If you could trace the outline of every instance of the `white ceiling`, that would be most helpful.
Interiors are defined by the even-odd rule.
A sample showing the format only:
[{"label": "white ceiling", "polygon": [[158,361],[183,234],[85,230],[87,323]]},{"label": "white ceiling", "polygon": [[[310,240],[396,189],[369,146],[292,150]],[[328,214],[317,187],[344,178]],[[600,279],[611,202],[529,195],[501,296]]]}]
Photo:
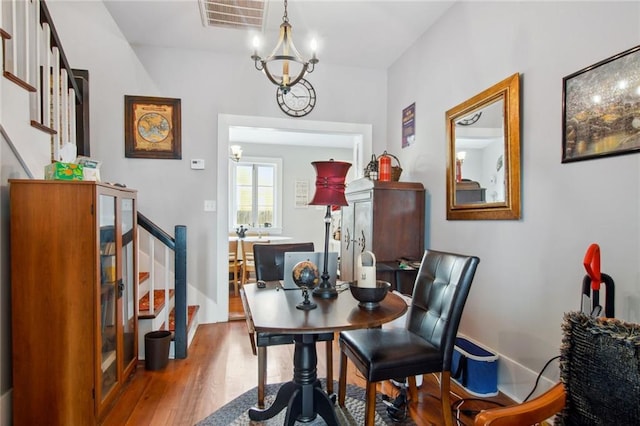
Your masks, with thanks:
[{"label": "white ceiling", "polygon": [[[324,63],[385,70],[434,23],[456,0],[439,1],[431,0],[288,0],[288,17],[293,29],[293,39],[302,56],[308,57],[310,40],[314,37],[318,42],[317,55],[320,61],[318,68]],[[230,28],[204,27],[198,0],[103,0],[107,9],[131,45],[165,47],[213,51],[228,54],[246,55],[248,62],[253,49],[252,44],[256,32]],[[353,136],[300,133],[292,131],[280,132],[273,128],[266,132],[262,129],[237,128],[230,133],[230,143],[246,142],[313,145],[330,147],[353,147]],[[263,39],[264,47],[259,53],[265,57],[276,43],[285,3],[281,0],[266,0],[265,29],[259,36]]]},{"label": "white ceiling", "polygon": [[[431,0],[288,0],[288,16],[293,29],[293,39],[302,56],[309,57],[309,43],[312,38],[317,38],[319,66],[325,63],[380,69],[386,69],[438,19],[456,0],[439,1]],[[144,45],[216,51],[223,53],[246,55],[248,61],[252,51],[252,43],[255,32],[229,28],[203,27],[198,0],[104,0],[104,4],[131,45]],[[284,9],[284,2],[280,0],[266,0],[265,31],[261,36],[264,40],[263,56],[269,53],[275,44]]]}]

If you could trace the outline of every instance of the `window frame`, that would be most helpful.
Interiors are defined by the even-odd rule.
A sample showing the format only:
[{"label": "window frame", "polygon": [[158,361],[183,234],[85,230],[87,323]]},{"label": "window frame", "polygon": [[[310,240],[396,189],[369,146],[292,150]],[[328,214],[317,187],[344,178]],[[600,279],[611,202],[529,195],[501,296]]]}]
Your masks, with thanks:
[{"label": "window frame", "polygon": [[[249,232],[259,232],[263,231],[272,234],[282,234],[282,214],[283,170],[282,166],[283,162],[282,158],[270,157],[259,157],[243,156],[240,161],[236,162],[230,160],[229,177],[228,227],[230,233],[234,233],[236,228],[241,224],[234,224],[236,216],[236,170],[238,166],[243,165],[268,165],[274,167],[274,215],[273,213],[274,220],[272,227],[266,228],[262,226],[253,227],[249,223]],[[255,204],[255,194],[258,194],[254,185],[254,206]]]}]

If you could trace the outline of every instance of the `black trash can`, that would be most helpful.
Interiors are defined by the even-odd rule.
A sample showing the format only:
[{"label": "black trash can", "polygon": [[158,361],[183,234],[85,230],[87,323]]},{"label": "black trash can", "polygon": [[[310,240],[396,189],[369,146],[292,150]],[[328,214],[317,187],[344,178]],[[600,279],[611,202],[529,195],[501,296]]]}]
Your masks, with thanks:
[{"label": "black trash can", "polygon": [[168,363],[170,346],[172,334],[170,331],[161,330],[159,331],[153,331],[145,334],[145,370],[160,370],[165,368]]}]

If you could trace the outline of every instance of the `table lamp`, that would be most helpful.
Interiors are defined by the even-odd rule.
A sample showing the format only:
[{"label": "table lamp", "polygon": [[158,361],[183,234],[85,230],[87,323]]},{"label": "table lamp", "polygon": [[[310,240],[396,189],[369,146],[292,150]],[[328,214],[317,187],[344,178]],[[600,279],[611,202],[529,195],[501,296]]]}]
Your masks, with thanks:
[{"label": "table lamp", "polygon": [[320,284],[314,288],[313,295],[322,298],[327,299],[337,297],[337,291],[333,285],[329,282],[328,263],[328,251],[331,216],[331,206],[346,206],[348,203],[345,197],[345,181],[346,175],[351,165],[350,163],[331,160],[329,161],[317,161],[312,163],[316,171],[316,190],[314,196],[309,205],[326,205],[326,214],[324,219],[325,225],[324,259],[323,270]]}]

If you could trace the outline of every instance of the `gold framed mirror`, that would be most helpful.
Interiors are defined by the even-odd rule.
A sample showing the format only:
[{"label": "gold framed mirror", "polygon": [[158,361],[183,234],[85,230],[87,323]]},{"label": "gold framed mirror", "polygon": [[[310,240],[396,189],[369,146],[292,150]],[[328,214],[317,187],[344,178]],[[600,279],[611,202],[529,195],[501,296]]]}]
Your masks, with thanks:
[{"label": "gold framed mirror", "polygon": [[520,182],[520,154],[519,73],[516,73],[446,112],[447,140],[448,145],[446,178],[447,212],[447,220],[496,220],[519,219],[521,215]]}]

